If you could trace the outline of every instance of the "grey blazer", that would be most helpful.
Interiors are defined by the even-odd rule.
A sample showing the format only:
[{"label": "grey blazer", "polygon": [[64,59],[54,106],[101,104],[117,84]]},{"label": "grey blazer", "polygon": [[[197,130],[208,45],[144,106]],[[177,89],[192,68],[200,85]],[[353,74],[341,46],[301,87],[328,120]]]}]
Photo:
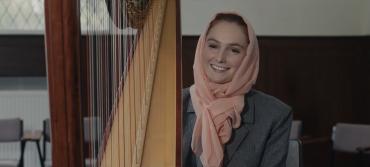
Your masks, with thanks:
[{"label": "grey blazer", "polygon": [[[234,129],[233,134],[229,142],[225,145],[225,149],[223,163],[223,167],[285,167],[290,129],[292,120],[292,115],[291,108],[277,99],[273,97],[256,90],[251,90],[245,97],[245,106],[242,115],[242,124],[238,129]],[[191,145],[192,135],[196,117],[191,101],[189,89],[183,89],[183,126],[182,149],[183,167],[202,167],[199,157],[192,152]]]}]

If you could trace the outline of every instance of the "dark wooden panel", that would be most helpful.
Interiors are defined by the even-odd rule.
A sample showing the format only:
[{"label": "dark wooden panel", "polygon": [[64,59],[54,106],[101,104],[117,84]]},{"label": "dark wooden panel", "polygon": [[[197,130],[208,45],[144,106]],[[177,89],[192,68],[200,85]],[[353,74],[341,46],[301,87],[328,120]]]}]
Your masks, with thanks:
[{"label": "dark wooden panel", "polygon": [[0,76],[46,76],[45,56],[44,47],[44,39],[43,35],[0,35]]},{"label": "dark wooden panel", "polygon": [[197,36],[183,36],[182,39],[182,77],[183,87],[187,87],[191,86],[194,82],[193,77],[193,66],[195,51],[197,43],[197,41],[199,37]]},{"label": "dark wooden panel", "polygon": [[260,37],[261,63],[261,72],[256,87],[269,93],[281,99],[292,106],[295,111],[294,115],[296,119],[302,119],[304,123],[304,134],[314,136],[325,136],[330,135],[332,126],[337,122],[370,123],[369,107],[364,101],[370,101],[370,75],[367,74],[370,69],[370,61],[369,48],[367,44],[369,41],[369,37],[336,37],[286,38]]}]

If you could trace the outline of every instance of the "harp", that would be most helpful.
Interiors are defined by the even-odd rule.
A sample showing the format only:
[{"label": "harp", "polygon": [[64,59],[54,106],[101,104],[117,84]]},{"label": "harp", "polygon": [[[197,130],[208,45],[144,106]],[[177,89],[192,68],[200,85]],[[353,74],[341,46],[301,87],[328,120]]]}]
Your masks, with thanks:
[{"label": "harp", "polygon": [[[80,0],[45,0],[46,48],[47,70],[52,136],[52,163],[54,167],[63,166],[77,167],[84,166],[133,167],[167,167],[181,166],[181,76],[179,6],[179,0]],[[83,8],[89,8],[86,13],[79,10]],[[79,17],[85,13],[85,18]],[[99,15],[100,10],[105,14]]]}]

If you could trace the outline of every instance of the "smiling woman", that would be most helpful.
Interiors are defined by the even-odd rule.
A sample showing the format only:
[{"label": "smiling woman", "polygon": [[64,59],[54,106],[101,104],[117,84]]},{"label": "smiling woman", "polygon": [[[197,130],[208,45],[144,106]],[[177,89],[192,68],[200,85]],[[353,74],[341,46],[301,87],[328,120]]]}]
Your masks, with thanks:
[{"label": "smiling woman", "polygon": [[194,67],[194,84],[189,88],[183,90],[183,166],[190,167],[219,167],[223,166],[254,167],[281,167],[285,166],[288,144],[288,140],[292,117],[291,108],[277,99],[251,88],[256,82],[259,66],[259,51],[256,37],[250,24],[237,14],[231,13],[219,13],[214,18],[199,39],[195,55]]}]

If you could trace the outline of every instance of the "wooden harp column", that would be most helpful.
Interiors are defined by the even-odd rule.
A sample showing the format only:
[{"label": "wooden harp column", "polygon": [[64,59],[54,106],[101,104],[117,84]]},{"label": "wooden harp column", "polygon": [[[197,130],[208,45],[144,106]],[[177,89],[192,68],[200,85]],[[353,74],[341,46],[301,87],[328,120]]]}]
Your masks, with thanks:
[{"label": "wooden harp column", "polygon": [[[110,166],[139,167],[153,166],[166,167],[181,166],[181,87],[181,64],[180,49],[181,43],[179,1],[165,0],[165,12],[163,16],[163,26],[160,35],[158,47],[158,58],[153,72],[154,76],[149,103],[150,107],[144,132],[139,132],[144,134],[144,138],[134,142],[137,147],[132,153],[136,155],[128,158],[126,138],[131,138],[128,133],[122,131],[127,123],[122,121],[126,111],[125,99],[131,95],[124,96],[127,88],[123,85],[118,92],[122,91],[123,98],[118,98],[116,105],[108,108],[117,108],[112,115],[108,116],[110,121],[104,129],[104,133],[101,144],[98,149],[99,152],[95,166]],[[85,164],[86,147],[84,148],[84,118],[91,108],[88,100],[89,74],[88,67],[89,63],[83,43],[84,43],[81,33],[80,16],[80,2],[76,0],[65,0],[61,1],[51,0],[45,0],[46,32],[46,38],[47,68],[52,136],[52,162],[55,167],[62,166],[79,167]],[[139,37],[138,41],[152,40]],[[152,3],[159,3],[163,0],[152,0]],[[145,47],[138,44],[136,48]],[[134,59],[131,64],[136,64]],[[130,78],[129,73],[126,78]],[[136,74],[131,77],[135,78]]]}]

